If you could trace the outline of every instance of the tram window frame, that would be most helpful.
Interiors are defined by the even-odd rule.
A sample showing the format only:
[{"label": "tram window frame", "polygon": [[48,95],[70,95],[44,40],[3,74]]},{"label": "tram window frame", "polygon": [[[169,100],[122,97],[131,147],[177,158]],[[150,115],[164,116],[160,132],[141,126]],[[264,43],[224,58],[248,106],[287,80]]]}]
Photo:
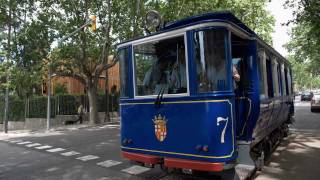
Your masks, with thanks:
[{"label": "tram window frame", "polygon": [[[195,66],[196,85],[197,83],[196,92],[200,94],[204,94],[222,92],[230,91],[231,89],[231,85],[229,79],[230,78],[231,68],[229,68],[230,64],[230,54],[228,54],[230,49],[230,33],[226,28],[220,27],[207,27],[205,28],[197,29],[192,32],[192,43],[194,53],[193,54],[194,63],[196,67]],[[223,85],[225,87],[219,89],[218,86],[218,81],[217,83],[217,87],[213,89],[213,86],[203,87],[203,89],[200,89],[201,84],[208,84],[208,82],[201,82],[199,74],[201,73],[203,73],[207,74],[207,72],[202,71],[199,73],[198,70],[198,66],[199,64],[197,58],[200,58],[200,61],[206,61],[205,54],[201,54],[201,46],[200,43],[201,43],[199,39],[198,40],[199,45],[195,43],[197,42],[195,40],[196,36],[196,33],[202,32],[206,32],[207,31],[221,31],[223,34],[223,38],[224,46],[223,44],[224,52],[223,54],[225,63],[224,65],[225,67],[225,77]],[[203,48],[205,49],[205,47],[202,47]],[[201,59],[204,58],[204,60]],[[208,75],[205,76],[208,77]]]},{"label": "tram window frame", "polygon": [[133,84],[134,98],[138,99],[149,98],[154,98],[158,97],[158,94],[153,94],[155,93],[149,94],[145,94],[139,95],[138,92],[137,85],[136,66],[135,51],[135,47],[141,45],[145,45],[145,44],[168,40],[181,37],[183,38],[184,50],[184,54],[186,79],[186,92],[180,93],[168,93],[164,92],[162,97],[176,97],[187,96],[190,94],[189,83],[189,78],[188,61],[189,63],[188,56],[188,48],[186,32],[182,32],[184,33],[178,33],[171,36],[167,36],[163,37],[163,36],[150,39],[150,40],[145,41],[132,44],[132,67],[133,73],[132,71],[133,77]]},{"label": "tram window frame", "polygon": [[[130,56],[130,48],[128,47],[124,47],[117,50],[118,52],[119,61],[120,71],[120,97],[123,98],[128,98],[130,95],[129,89],[130,81],[129,68],[130,64],[129,60]],[[124,55],[121,54],[123,51]]]}]

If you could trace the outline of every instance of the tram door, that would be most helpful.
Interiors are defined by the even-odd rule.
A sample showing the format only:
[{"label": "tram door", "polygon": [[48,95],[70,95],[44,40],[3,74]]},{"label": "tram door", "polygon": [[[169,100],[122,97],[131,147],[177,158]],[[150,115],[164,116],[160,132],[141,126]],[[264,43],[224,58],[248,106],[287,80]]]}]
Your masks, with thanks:
[{"label": "tram door", "polygon": [[235,109],[236,109],[237,125],[237,136],[238,140],[245,139],[247,138],[247,129],[252,106],[250,97],[253,92],[251,86],[250,67],[251,69],[250,63],[252,56],[249,49],[249,42],[233,35],[232,38],[232,60],[233,68],[236,68],[240,76],[240,81],[238,82],[234,81],[233,86],[234,84],[235,100],[236,104]]}]

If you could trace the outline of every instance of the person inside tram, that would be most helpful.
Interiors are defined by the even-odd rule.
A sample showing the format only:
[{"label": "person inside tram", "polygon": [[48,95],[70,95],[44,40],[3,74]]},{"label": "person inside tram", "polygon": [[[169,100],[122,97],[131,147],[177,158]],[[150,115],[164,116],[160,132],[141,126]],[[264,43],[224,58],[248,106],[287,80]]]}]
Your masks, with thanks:
[{"label": "person inside tram", "polygon": [[143,85],[145,94],[149,94],[156,95],[160,93],[160,91],[165,94],[186,93],[187,91],[186,67],[184,45],[179,45],[175,43],[171,45],[166,45],[165,48],[161,46],[156,48],[158,59],[155,64],[151,66],[151,67],[146,73],[143,81]]},{"label": "person inside tram", "polygon": [[167,70],[168,64],[164,59],[159,59],[147,72],[145,75],[143,82],[143,85],[146,96],[148,93],[148,95],[152,94],[152,95],[160,93],[160,91],[163,91],[164,94],[167,94],[169,89],[169,83],[170,77]]},{"label": "person inside tram", "polygon": [[170,89],[172,92],[170,93],[186,93],[187,91],[186,64],[184,46],[180,46],[178,49],[178,55],[176,59],[176,61],[173,66],[172,72],[170,76]]},{"label": "person inside tram", "polygon": [[240,75],[238,70],[240,66],[241,62],[241,58],[233,58],[232,61],[232,70],[233,86],[236,91],[238,89],[240,80],[241,80]]},{"label": "person inside tram", "polygon": [[234,65],[232,66],[232,70],[233,76],[232,74],[234,85],[234,89],[237,89],[237,85],[238,87],[237,83],[240,82],[240,75],[238,71],[236,66]]}]

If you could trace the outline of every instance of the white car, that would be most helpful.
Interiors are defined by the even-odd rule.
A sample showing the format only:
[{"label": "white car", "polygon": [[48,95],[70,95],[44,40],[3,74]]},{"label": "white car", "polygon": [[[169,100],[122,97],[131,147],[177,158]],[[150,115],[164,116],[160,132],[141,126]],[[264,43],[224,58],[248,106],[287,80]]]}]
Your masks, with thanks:
[{"label": "white car", "polygon": [[315,93],[312,98],[311,101],[311,112],[315,112],[316,110],[320,110],[320,93]]}]

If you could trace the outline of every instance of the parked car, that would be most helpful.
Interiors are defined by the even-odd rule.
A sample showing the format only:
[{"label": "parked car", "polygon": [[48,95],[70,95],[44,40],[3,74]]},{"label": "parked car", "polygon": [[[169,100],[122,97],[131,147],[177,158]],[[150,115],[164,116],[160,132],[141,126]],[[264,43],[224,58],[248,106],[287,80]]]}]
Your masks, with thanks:
[{"label": "parked car", "polygon": [[301,95],[301,101],[311,101],[313,94],[314,93],[310,92],[306,91],[307,92],[303,92]]},{"label": "parked car", "polygon": [[311,112],[315,112],[316,110],[320,110],[320,93],[316,93],[318,94],[314,94],[311,101]]}]

